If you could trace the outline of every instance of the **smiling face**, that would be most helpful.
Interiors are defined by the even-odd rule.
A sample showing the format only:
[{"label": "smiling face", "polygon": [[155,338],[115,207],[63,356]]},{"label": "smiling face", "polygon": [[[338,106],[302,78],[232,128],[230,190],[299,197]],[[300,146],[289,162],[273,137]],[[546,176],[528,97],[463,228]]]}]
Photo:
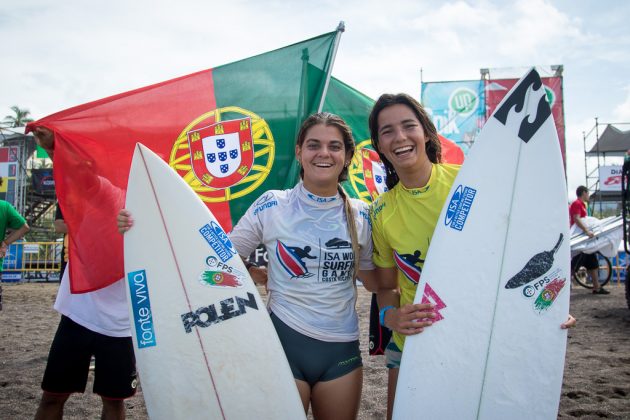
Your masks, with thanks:
[{"label": "smiling face", "polygon": [[296,156],[303,169],[303,180],[305,188],[316,195],[325,196],[331,196],[336,194],[340,175],[351,158],[351,153],[344,147],[344,138],[339,128],[333,125],[317,124],[307,129],[302,143],[296,146]]},{"label": "smiling face", "polygon": [[383,109],[378,115],[377,121],[378,127],[378,151],[383,154],[392,165],[399,175],[404,172],[416,170],[430,162],[426,152],[426,139],[424,129],[412,109],[405,105],[401,104],[394,104]]}]

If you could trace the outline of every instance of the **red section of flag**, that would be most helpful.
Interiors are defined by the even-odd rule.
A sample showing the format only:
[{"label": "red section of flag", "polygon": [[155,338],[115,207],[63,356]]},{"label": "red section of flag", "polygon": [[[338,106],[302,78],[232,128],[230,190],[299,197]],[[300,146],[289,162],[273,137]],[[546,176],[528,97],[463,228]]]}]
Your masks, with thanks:
[{"label": "red section of flag", "polygon": [[[123,253],[123,237],[117,232],[116,215],[123,206],[131,160],[136,142],[142,142],[168,162],[177,139],[196,118],[216,107],[211,69],[75,107],[49,116],[28,125],[27,132],[39,126],[51,129],[55,134],[54,172],[57,194],[70,234],[69,249],[71,288],[73,293],[89,292],[110,285],[124,276]],[[228,203],[212,204],[213,212],[225,230],[232,229]]]},{"label": "red section of flag", "polygon": [[438,134],[438,137],[440,141],[442,150],[442,162],[446,163],[455,164],[462,164],[464,160],[464,154],[461,148],[457,146],[454,142]]}]

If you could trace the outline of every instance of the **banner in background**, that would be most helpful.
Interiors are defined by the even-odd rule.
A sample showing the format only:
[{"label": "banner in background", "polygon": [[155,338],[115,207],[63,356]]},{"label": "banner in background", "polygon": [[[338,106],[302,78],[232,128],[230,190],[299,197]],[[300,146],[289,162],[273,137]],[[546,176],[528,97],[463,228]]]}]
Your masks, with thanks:
[{"label": "banner in background", "polygon": [[15,206],[17,182],[16,183],[17,175],[17,167],[19,160],[19,147],[0,147],[0,199],[7,201]]},{"label": "banner in background", "polygon": [[45,168],[41,169],[31,169],[32,179],[32,187],[35,192],[39,194],[48,195],[54,195],[55,191],[55,185],[53,177],[53,172],[52,168]]},{"label": "banner in background", "polygon": [[421,102],[431,117],[437,129],[439,134],[454,142],[458,146],[467,153],[477,134],[483,125],[486,113],[484,91],[484,84],[482,80],[475,81],[455,81],[422,83],[421,90]]},{"label": "banner in background", "polygon": [[599,190],[603,192],[608,191],[612,191],[621,192],[621,183],[622,165],[610,165],[608,166],[603,166],[599,167]]}]

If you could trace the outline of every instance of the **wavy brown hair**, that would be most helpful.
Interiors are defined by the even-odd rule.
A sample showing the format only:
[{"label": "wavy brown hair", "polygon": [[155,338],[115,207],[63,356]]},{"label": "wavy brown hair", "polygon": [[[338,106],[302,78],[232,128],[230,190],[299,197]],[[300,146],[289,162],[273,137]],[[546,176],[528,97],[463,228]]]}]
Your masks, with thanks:
[{"label": "wavy brown hair", "polygon": [[378,121],[378,117],[381,111],[390,106],[399,104],[404,105],[411,109],[422,126],[426,138],[425,149],[429,160],[433,163],[439,163],[442,161],[441,150],[441,145],[436,128],[422,105],[412,97],[403,93],[397,94],[385,94],[381,95],[374,105],[369,117],[369,126],[371,137],[372,145],[377,152],[386,169],[386,185],[390,190],[398,183],[399,179],[397,174],[393,166],[381,152],[379,148]]}]

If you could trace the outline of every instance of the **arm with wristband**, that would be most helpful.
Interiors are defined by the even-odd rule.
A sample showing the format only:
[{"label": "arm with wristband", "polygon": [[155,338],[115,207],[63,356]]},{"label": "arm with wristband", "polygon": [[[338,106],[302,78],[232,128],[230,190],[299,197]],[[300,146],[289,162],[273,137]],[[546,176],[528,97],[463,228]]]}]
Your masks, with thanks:
[{"label": "arm with wristband", "polygon": [[377,267],[377,277],[379,280],[379,288],[377,294],[377,299],[379,307],[379,320],[383,326],[403,335],[413,335],[422,332],[424,328],[432,324],[431,319],[435,317],[433,309],[434,304],[407,304],[399,308],[400,302],[400,295],[397,289],[397,267],[385,268]]}]

